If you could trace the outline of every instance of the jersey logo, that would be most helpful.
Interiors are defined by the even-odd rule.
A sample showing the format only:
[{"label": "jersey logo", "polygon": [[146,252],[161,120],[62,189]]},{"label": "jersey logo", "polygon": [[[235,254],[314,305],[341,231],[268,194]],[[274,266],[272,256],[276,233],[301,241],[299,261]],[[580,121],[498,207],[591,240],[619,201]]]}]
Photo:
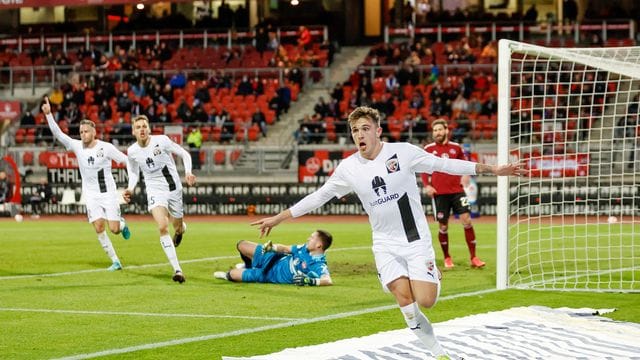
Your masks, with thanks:
[{"label": "jersey logo", "polygon": [[456,155],[456,150],[454,149],[450,149],[449,152],[451,155]]},{"label": "jersey logo", "polygon": [[89,166],[93,166],[95,162],[95,158],[94,160],[93,156],[89,156],[89,158],[87,160]]},{"label": "jersey logo", "polygon": [[146,164],[149,168],[153,168],[155,165],[155,164],[152,158],[147,158],[146,160]]},{"label": "jersey logo", "polygon": [[375,192],[377,196],[383,195],[387,193],[386,184],[382,177],[376,176],[372,181],[372,187]]},{"label": "jersey logo", "polygon": [[103,148],[99,148],[96,155],[99,158],[104,157],[104,152]]},{"label": "jersey logo", "polygon": [[153,153],[154,156],[157,156],[161,154],[161,149],[160,149],[158,144],[156,144]]},{"label": "jersey logo", "polygon": [[393,156],[386,160],[385,165],[386,165],[387,173],[394,173],[400,171],[400,165],[398,159],[397,154],[394,154]]}]

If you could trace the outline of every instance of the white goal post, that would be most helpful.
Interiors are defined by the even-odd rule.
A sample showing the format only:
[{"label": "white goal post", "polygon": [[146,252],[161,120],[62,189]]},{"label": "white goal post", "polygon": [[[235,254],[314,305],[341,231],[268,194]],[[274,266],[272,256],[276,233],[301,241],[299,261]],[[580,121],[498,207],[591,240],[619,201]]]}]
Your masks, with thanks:
[{"label": "white goal post", "polygon": [[500,39],[498,73],[498,162],[502,164],[518,159],[524,162],[530,171],[529,176],[498,179],[497,238],[497,289],[520,288],[547,290],[640,292],[640,100],[640,47],[608,48],[550,48]]}]

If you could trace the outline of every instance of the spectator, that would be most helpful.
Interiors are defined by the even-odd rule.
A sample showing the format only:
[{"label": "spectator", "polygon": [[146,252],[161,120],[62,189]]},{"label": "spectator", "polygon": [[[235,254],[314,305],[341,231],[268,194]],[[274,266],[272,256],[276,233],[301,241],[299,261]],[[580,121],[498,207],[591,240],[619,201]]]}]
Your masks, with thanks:
[{"label": "spectator", "polygon": [[9,202],[11,199],[13,194],[12,193],[12,184],[9,182],[8,177],[6,171],[2,170],[0,170],[0,204],[4,204]]},{"label": "spectator", "polygon": [[487,101],[483,103],[481,115],[485,115],[489,116],[497,112],[497,101],[495,97],[496,96],[492,94]]},{"label": "spectator", "polygon": [[261,110],[260,107],[256,107],[256,111],[253,114],[251,120],[252,124],[257,124],[259,127],[263,136],[266,137],[267,135],[267,127],[266,118],[264,114]]},{"label": "spectator", "polygon": [[306,51],[311,49],[312,42],[312,38],[311,34],[309,30],[306,26],[301,25],[299,28],[298,33],[298,45]]},{"label": "spectator", "polygon": [[535,4],[532,4],[528,9],[525,14],[523,20],[527,21],[528,22],[537,22],[538,14]]},{"label": "spectator", "polygon": [[187,137],[186,141],[189,147],[192,161],[193,169],[198,171],[201,167],[200,160],[200,150],[203,140],[203,136],[201,132],[199,127],[192,127],[191,131]]},{"label": "spectator", "polygon": [[318,102],[314,107],[314,112],[319,115],[323,118],[329,115],[329,106],[322,97],[319,97]]},{"label": "spectator", "polygon": [[253,93],[253,88],[251,83],[247,75],[243,75],[241,82],[238,85],[236,95],[242,95],[244,96],[249,95]]},{"label": "spectator", "polygon": [[578,13],[578,5],[576,1],[574,0],[563,0],[563,21],[565,24],[572,25],[576,22]]},{"label": "spectator", "polygon": [[171,77],[169,84],[172,89],[177,89],[175,88],[183,89],[186,85],[186,77],[184,73],[180,72]]},{"label": "spectator", "polygon": [[43,212],[43,204],[49,202],[52,198],[52,192],[51,188],[46,179],[47,178],[42,178],[36,189],[36,192],[31,195],[29,199],[29,203],[31,204],[32,211],[32,215],[31,217],[36,219],[40,217]]}]

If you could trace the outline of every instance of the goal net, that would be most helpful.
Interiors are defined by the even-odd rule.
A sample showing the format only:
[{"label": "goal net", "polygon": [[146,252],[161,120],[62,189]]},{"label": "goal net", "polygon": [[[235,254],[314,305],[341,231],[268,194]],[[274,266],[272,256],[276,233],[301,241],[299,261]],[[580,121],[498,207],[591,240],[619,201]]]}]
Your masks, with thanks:
[{"label": "goal net", "polygon": [[612,48],[549,48],[501,39],[499,46],[498,162],[503,163],[520,159],[529,171],[529,176],[498,179],[498,256],[497,287],[560,290],[611,291],[640,292],[640,129],[638,123],[640,88],[640,47]]}]

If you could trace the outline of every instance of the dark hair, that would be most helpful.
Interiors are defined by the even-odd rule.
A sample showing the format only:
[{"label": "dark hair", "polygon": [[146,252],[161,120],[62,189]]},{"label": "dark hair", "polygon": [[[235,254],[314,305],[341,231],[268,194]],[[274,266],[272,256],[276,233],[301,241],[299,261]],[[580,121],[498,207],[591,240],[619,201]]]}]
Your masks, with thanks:
[{"label": "dark hair", "polygon": [[323,250],[327,250],[331,245],[333,239],[331,234],[327,231],[318,229],[319,230],[316,230],[323,245]]},{"label": "dark hair", "polygon": [[365,106],[360,106],[355,109],[349,114],[348,118],[348,122],[350,126],[356,121],[361,118],[367,118],[372,121],[376,126],[380,127],[380,115],[378,110]]}]

